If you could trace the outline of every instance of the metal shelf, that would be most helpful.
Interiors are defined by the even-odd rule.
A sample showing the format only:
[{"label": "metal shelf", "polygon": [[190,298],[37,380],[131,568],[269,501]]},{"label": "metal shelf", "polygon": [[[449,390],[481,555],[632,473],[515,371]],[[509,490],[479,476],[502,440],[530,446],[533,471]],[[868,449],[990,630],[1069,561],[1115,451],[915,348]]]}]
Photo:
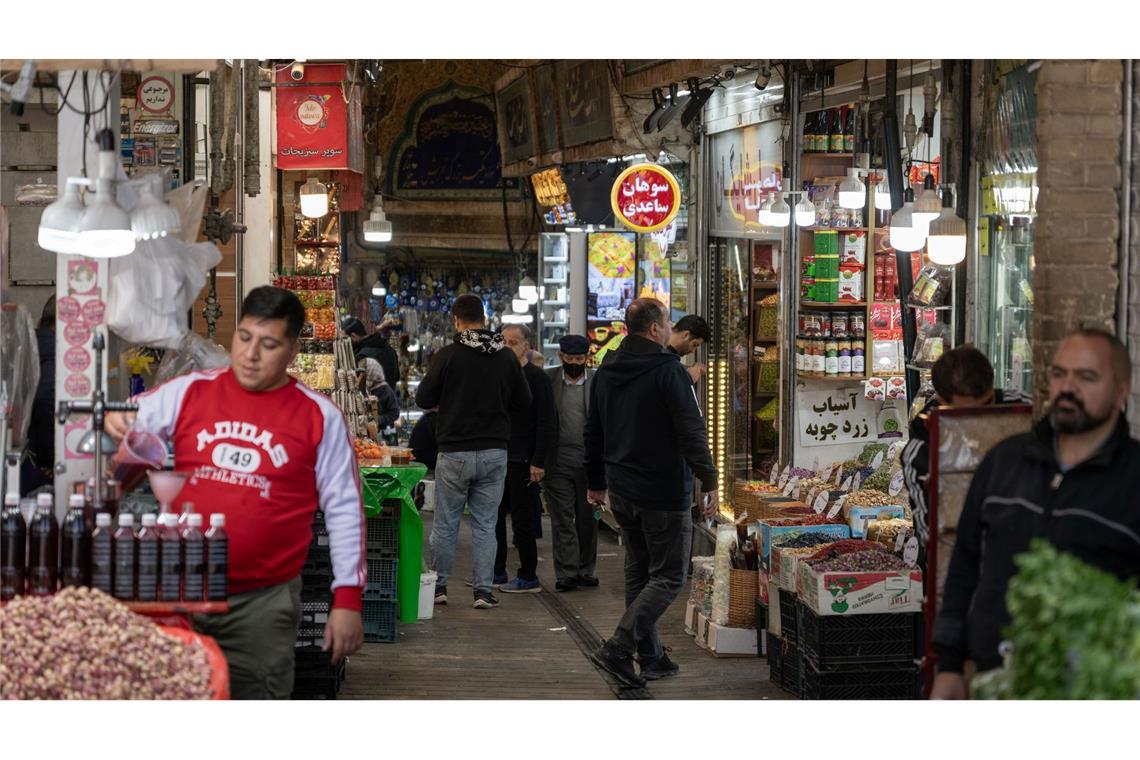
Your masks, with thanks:
[{"label": "metal shelf", "polygon": [[821,309],[835,309],[842,310],[865,309],[868,305],[866,301],[860,302],[817,302],[804,300],[800,302],[800,308]]},{"label": "metal shelf", "polygon": [[846,382],[850,383],[868,380],[868,376],[841,376],[815,375],[805,374],[797,372],[797,378],[803,380],[808,380],[828,382]]}]

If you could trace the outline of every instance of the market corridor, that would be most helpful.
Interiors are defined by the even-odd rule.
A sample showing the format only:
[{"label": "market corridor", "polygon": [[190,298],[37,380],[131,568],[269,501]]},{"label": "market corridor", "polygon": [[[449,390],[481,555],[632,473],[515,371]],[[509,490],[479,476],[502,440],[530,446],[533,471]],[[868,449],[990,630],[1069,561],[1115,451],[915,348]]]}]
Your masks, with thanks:
[{"label": "market corridor", "polygon": [[[472,609],[470,589],[462,584],[470,564],[470,534],[465,520],[457,552],[456,577],[449,582],[449,605],[435,607],[434,619],[397,627],[397,644],[366,644],[350,661],[339,699],[607,699],[618,698],[699,699],[788,699],[788,695],[770,682],[764,657],[717,658],[698,647],[682,629],[687,587],[661,620],[658,633],[681,669],[679,676],[652,682],[643,690],[625,690],[593,667],[585,655],[611,633],[623,610],[622,567],[624,552],[612,530],[601,528],[597,572],[601,586],[565,594],[553,592],[549,518],[543,517],[543,538],[539,540],[539,575],[545,590],[537,594],[505,594],[495,591],[501,605],[493,610]],[[518,563],[513,548],[507,565],[512,574]],[[424,513],[425,535],[430,531],[431,513]]]}]

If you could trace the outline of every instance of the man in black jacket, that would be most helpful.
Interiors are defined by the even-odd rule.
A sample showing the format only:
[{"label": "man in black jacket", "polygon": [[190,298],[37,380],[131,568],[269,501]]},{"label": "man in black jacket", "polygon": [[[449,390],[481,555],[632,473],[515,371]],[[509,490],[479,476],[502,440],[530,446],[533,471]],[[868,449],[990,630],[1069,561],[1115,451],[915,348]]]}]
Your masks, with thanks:
[{"label": "man in black jacket", "polygon": [[[537,550],[534,519],[533,498],[545,474],[546,458],[555,436],[555,413],[550,385],[543,371],[527,359],[531,332],[525,325],[507,325],[501,332],[507,347],[518,359],[532,396],[532,404],[525,410],[512,412],[506,480],[496,528],[497,550],[495,565],[495,580],[503,593],[534,593],[542,590],[537,576]],[[507,581],[506,562],[507,558],[506,521],[509,512],[511,520],[514,544],[519,554],[520,566],[513,580]]]},{"label": "man in black jacket", "polygon": [[965,699],[968,693],[962,665],[970,658],[979,672],[1001,666],[998,649],[1009,618],[1005,600],[1008,583],[1016,572],[1014,556],[1027,551],[1032,538],[1045,538],[1058,549],[1123,579],[1140,578],[1140,511],[1136,508],[1140,486],[1140,443],[1130,437],[1122,410],[1130,392],[1131,369],[1127,349],[1110,333],[1082,328],[1060,344],[1050,369],[1050,411],[1032,432],[1006,439],[985,456],[972,481],[958,526],[958,534],[933,635],[939,668],[931,698]]},{"label": "man in black jacket", "polygon": [[383,370],[385,381],[398,394],[397,385],[400,377],[399,360],[395,351],[381,333],[375,329],[370,336],[360,319],[351,317],[345,319],[342,325],[343,332],[351,338],[355,357],[359,362],[362,357],[372,358],[377,361]]},{"label": "man in black jacket", "polygon": [[[693,353],[711,338],[711,330],[706,320],[698,315],[689,314],[681,318],[672,328],[672,333],[667,349],[680,357],[685,357]],[[686,369],[692,380],[693,385],[697,384],[706,371],[703,364],[697,363]]]},{"label": "man in black jacket", "polygon": [[424,409],[439,407],[436,423],[438,451],[436,466],[436,508],[430,540],[431,555],[437,576],[436,604],[447,604],[446,584],[452,572],[459,525],[466,503],[472,516],[474,607],[482,609],[499,605],[491,590],[496,549],[495,526],[507,471],[508,447],[511,436],[511,413],[529,409],[532,395],[515,354],[504,350],[503,338],[484,329],[485,321],[483,302],[476,296],[468,294],[457,297],[452,313],[457,333],[456,340],[434,355],[416,394],[416,404]]},{"label": "man in black jacket", "polygon": [[920,546],[925,547],[928,535],[928,509],[926,501],[926,486],[930,468],[928,419],[932,410],[943,405],[958,407],[975,407],[996,404],[1032,404],[1032,399],[1018,392],[993,388],[994,373],[992,365],[983,353],[973,346],[963,345],[946,352],[933,364],[931,378],[937,396],[930,400],[910,424],[910,437],[900,456],[904,481],[910,495],[913,519]]},{"label": "man in black jacket", "polygon": [[[706,518],[717,510],[717,475],[707,443],[704,423],[692,389],[691,379],[676,355],[665,350],[671,334],[667,307],[654,299],[636,299],[625,314],[629,333],[611,359],[602,365],[594,379],[585,434],[589,500],[599,505],[609,502],[626,544],[625,579],[626,610],[613,635],[590,659],[629,686],[642,686],[645,681],[675,674],[679,667],[670,661],[660,642],[655,625],[683,587],[690,557],[692,526],[690,510],[694,472],[701,482]],[[641,667],[641,676],[633,669],[632,658],[636,651]]]}]

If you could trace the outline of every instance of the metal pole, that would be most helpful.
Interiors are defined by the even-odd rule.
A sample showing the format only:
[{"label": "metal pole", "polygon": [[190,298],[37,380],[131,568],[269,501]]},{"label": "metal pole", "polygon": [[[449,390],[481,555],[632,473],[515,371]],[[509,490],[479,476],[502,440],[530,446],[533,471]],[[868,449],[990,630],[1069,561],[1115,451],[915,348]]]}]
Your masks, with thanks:
[{"label": "metal pole", "polygon": [[[781,298],[781,321],[784,331],[785,348],[781,351],[780,370],[782,384],[780,397],[779,454],[777,460],[787,464],[792,461],[794,450],[794,411],[796,384],[795,364],[797,331],[794,327],[799,308],[799,249],[801,233],[798,224],[792,223],[789,227],[789,248],[783,252],[780,276]],[[788,115],[792,125],[791,152],[787,162],[794,190],[802,186],[800,155],[802,150],[801,103],[802,84],[800,75],[790,75],[788,83],[790,105]]]},{"label": "metal pole", "polygon": [[1118,272],[1119,276],[1117,319],[1117,334],[1122,342],[1127,342],[1129,332],[1130,280],[1132,272],[1131,251],[1131,230],[1130,226],[1132,211],[1131,197],[1132,185],[1132,124],[1133,120],[1132,103],[1134,82],[1133,77],[1133,60],[1124,60],[1123,103],[1123,130],[1121,150],[1122,162],[1122,174],[1120,220],[1121,229]]}]

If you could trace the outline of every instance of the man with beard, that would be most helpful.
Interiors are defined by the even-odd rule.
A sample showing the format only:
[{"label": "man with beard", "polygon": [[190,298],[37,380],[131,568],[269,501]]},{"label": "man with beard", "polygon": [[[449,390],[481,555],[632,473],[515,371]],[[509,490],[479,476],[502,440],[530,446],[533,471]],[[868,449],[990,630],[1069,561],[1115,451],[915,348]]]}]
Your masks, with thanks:
[{"label": "man with beard", "polygon": [[1140,578],[1140,511],[1136,505],[1140,486],[1140,442],[1131,438],[1123,410],[1130,391],[1130,364],[1127,349],[1115,336],[1097,329],[1080,329],[1061,342],[1050,368],[1050,412],[1031,432],[1002,441],[986,455],[973,478],[958,526],[958,534],[947,577],[942,605],[933,633],[939,668],[931,698],[964,699],[968,694],[963,665],[971,659],[979,673],[1002,665],[998,648],[1010,619],[1005,601],[1008,584],[1017,571],[1013,558],[1028,550],[1031,540],[1043,537],[1057,548],[1122,579]]}]

